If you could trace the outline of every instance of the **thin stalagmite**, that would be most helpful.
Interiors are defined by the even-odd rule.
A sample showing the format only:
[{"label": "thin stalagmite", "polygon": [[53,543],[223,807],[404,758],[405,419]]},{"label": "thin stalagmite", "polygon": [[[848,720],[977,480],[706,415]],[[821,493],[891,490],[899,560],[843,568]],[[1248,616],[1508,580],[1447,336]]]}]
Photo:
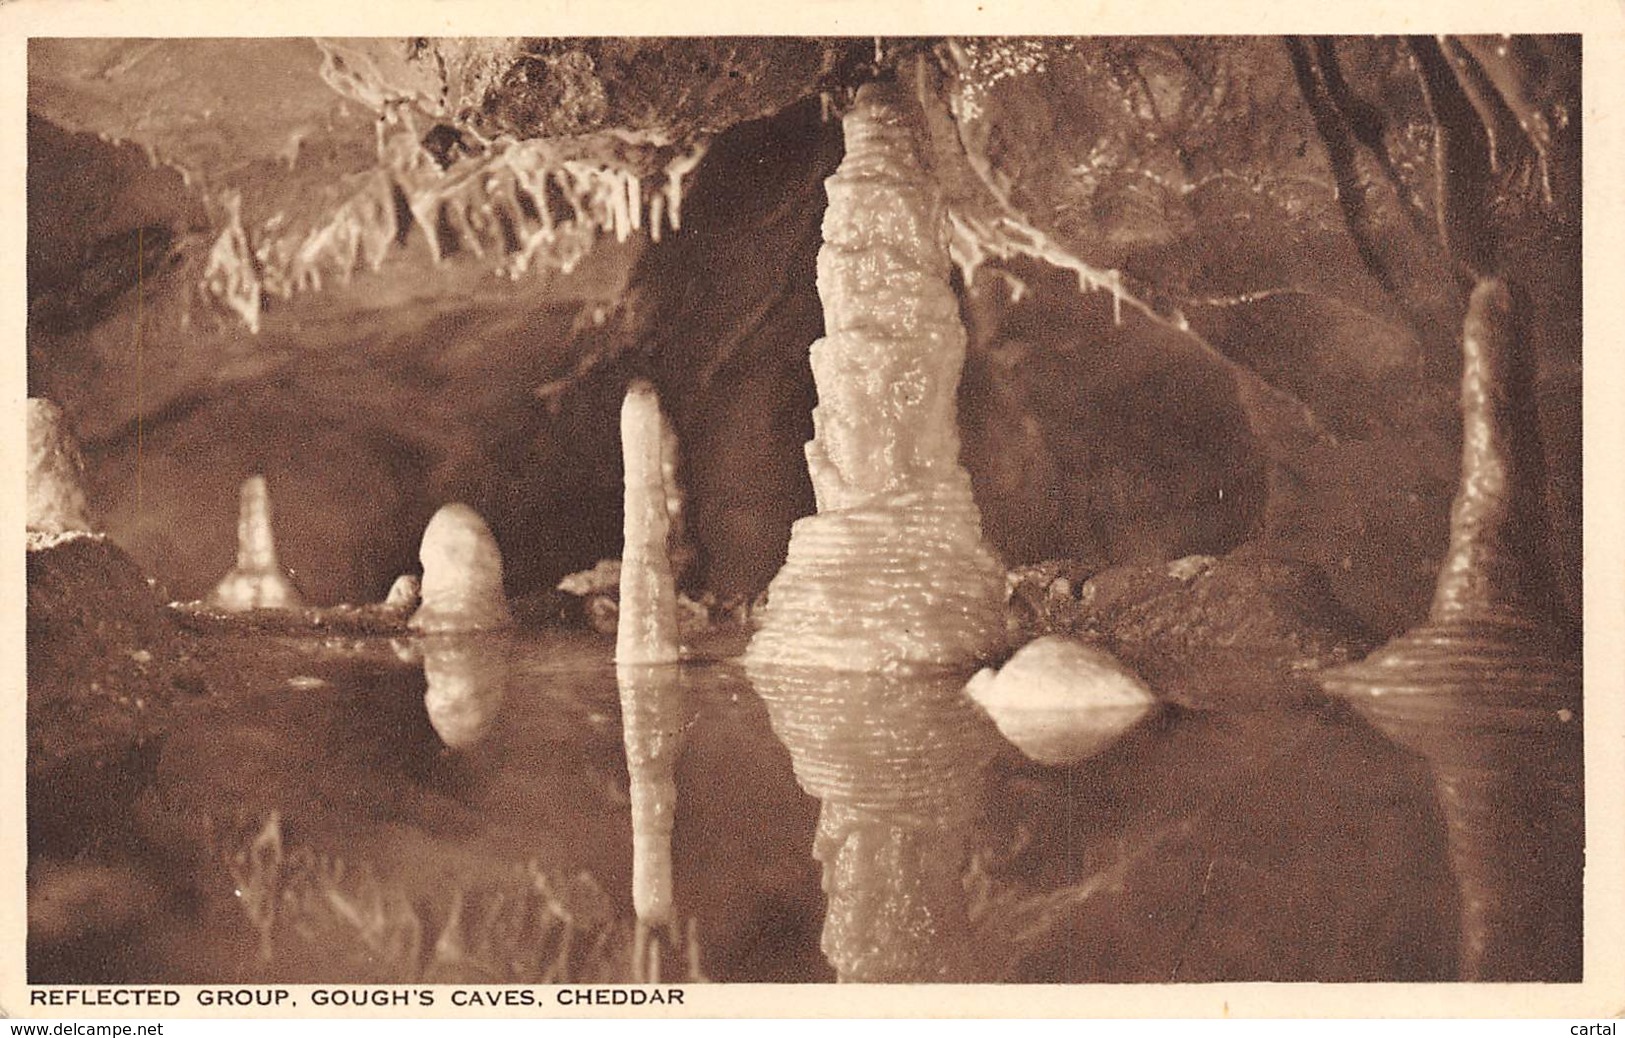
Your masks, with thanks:
[{"label": "thin stalagmite", "polygon": [[238,551],[236,565],[217,585],[207,600],[209,607],[228,612],[244,612],[256,609],[297,609],[304,605],[302,596],[280,564],[274,539],[271,504],[267,484],[263,476],[254,474],[241,484],[238,526]]},{"label": "thin stalagmite", "polygon": [[671,431],[661,413],[659,399],[652,384],[638,379],[629,386],[620,414],[624,473],[624,518],[616,660],[620,664],[675,663],[679,657],[676,587],[668,547],[671,518],[670,500],[673,495],[667,481],[667,459],[676,453],[667,443]]},{"label": "thin stalagmite", "polygon": [[819,401],[806,454],[818,511],[793,527],[786,564],[771,585],[764,621],[747,652],[747,663],[859,669],[965,664],[990,655],[1002,644],[1004,572],[982,540],[980,519],[968,476],[959,461],[956,397],[967,342],[950,279],[943,202],[918,156],[910,99],[896,84],[864,85],[845,120],[846,156],[830,180],[817,275],[827,334],[810,348]]},{"label": "thin stalagmite", "polygon": [[645,980],[659,979],[662,948],[676,947],[671,848],[676,805],[675,767],[684,727],[684,707],[677,663],[679,655],[677,599],[669,543],[673,520],[679,515],[674,485],[677,446],[652,384],[638,379],[629,386],[620,415],[624,472],[624,539],[621,564],[616,659],[628,772],[633,854],[632,898],[639,926],[633,966],[634,975]]},{"label": "thin stalagmite", "polygon": [[454,503],[443,506],[426,527],[420,548],[420,562],[424,570],[420,583],[420,605],[408,623],[412,629],[427,632],[446,632],[504,628],[513,624],[503,585],[503,569],[500,548],[482,518],[466,504]]}]

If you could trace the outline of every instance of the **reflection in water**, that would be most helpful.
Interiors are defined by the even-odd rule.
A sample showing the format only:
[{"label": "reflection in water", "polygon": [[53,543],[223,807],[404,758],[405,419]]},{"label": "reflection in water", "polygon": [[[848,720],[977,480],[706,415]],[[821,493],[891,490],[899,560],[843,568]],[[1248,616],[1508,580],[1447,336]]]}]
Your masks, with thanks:
[{"label": "reflection in water", "polygon": [[[623,715],[623,733],[629,778],[633,850],[633,902],[638,922],[637,941],[633,954],[633,978],[650,982],[661,979],[662,944],[671,952],[679,947],[673,899],[672,844],[676,799],[675,770],[685,731],[695,715],[684,696],[677,664],[619,665],[615,668]],[[689,951],[689,972],[697,972],[697,958]]]},{"label": "reflection in water", "polygon": [[964,877],[970,854],[970,832],[980,810],[982,774],[996,749],[996,738],[963,692],[964,675],[945,671],[909,676],[753,666],[749,676],[768,708],[773,731],[790,751],[799,785],[822,802],[813,855],[823,864],[828,909],[821,947],[843,982],[916,982],[978,979]]},{"label": "reflection in water", "polygon": [[447,634],[424,636],[420,642],[426,680],[425,705],[431,725],[444,743],[452,749],[464,749],[474,745],[486,737],[505,697],[512,663],[510,642],[504,637]]}]

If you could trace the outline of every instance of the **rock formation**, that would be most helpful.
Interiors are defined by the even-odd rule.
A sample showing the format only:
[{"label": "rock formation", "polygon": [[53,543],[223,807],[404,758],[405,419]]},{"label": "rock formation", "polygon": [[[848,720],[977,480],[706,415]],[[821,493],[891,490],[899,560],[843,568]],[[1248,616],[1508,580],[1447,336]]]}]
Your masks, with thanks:
[{"label": "rock formation", "polygon": [[421,603],[409,622],[411,629],[426,632],[447,632],[508,627],[513,621],[504,591],[502,558],[496,540],[480,516],[466,504],[451,503],[438,510],[424,531],[419,556],[423,569],[420,587]]},{"label": "rock formation", "polygon": [[826,187],[829,199],[818,262],[818,287],[824,306],[826,335],[810,348],[819,399],[806,455],[818,512],[794,525],[785,566],[771,585],[764,624],[748,649],[747,661],[861,670],[913,665],[955,665],[981,658],[997,647],[1003,636],[1004,572],[984,544],[968,475],[959,463],[956,393],[964,357],[965,337],[951,285],[941,197],[921,165],[907,96],[894,84],[864,85],[845,120],[846,156]]},{"label": "rock formation", "polygon": [[27,403],[28,444],[27,497],[27,527],[30,548],[52,543],[66,536],[94,533],[95,529],[83,484],[84,462],[77,442],[60,407],[49,399],[30,398]]},{"label": "rock formation", "polygon": [[238,526],[238,553],[236,566],[218,583],[205,602],[211,608],[227,612],[245,612],[256,609],[297,609],[304,605],[302,595],[279,563],[273,532],[271,506],[267,484],[263,476],[254,475],[241,484]]},{"label": "rock formation", "polygon": [[990,715],[1002,734],[1031,758],[1045,764],[1072,764],[1104,749],[1146,715],[1156,703],[1155,696],[1136,675],[1103,650],[1061,636],[1045,636],[1023,646],[1000,670],[984,669],[970,680],[965,690]]}]

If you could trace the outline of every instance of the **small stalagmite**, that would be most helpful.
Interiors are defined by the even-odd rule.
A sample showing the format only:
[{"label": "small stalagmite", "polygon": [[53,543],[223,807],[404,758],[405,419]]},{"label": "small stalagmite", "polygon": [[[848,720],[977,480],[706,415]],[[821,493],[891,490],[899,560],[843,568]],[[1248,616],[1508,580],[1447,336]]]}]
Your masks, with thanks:
[{"label": "small stalagmite", "polygon": [[27,499],[27,529],[30,547],[40,546],[67,536],[93,534],[95,529],[83,484],[84,464],[80,449],[62,409],[51,400],[31,397],[27,403],[28,441]]},{"label": "small stalagmite", "polygon": [[1548,570],[1543,557],[1545,528],[1541,447],[1531,393],[1531,358],[1519,338],[1513,296],[1500,279],[1484,279],[1473,291],[1464,325],[1462,390],[1463,446],[1461,480],[1451,514],[1450,543],[1427,620],[1360,661],[1324,674],[1326,688],[1348,698],[1392,740],[1428,759],[1446,820],[1452,865],[1460,891],[1459,973],[1465,981],[1564,981],[1580,979],[1584,841],[1580,663],[1578,649],[1552,621]]},{"label": "small stalagmite", "polygon": [[666,462],[676,451],[667,442],[673,436],[661,413],[659,400],[653,385],[641,379],[630,384],[621,410],[621,434],[624,471],[624,520],[615,662],[622,664],[675,663],[679,657],[677,595],[668,544],[672,513],[668,503],[674,494],[667,481],[673,469]]},{"label": "small stalagmite", "polygon": [[401,574],[392,584],[382,604],[387,609],[404,612],[414,610],[420,602],[421,596],[420,579],[414,574]]},{"label": "small stalagmite", "polygon": [[1105,749],[1148,714],[1156,704],[1156,698],[1140,679],[1107,652],[1061,636],[1046,636],[1026,644],[1000,670],[982,669],[966,686],[967,693],[990,715],[1002,734],[1033,760],[1048,764],[1066,764],[1078,762]]},{"label": "small stalagmite", "polygon": [[995,653],[1003,639],[1004,570],[984,544],[969,478],[959,461],[956,397],[967,341],[950,281],[943,201],[918,158],[914,103],[897,84],[868,83],[844,120],[846,156],[830,180],[817,275],[827,334],[810,348],[819,401],[813,415],[814,438],[805,448],[818,512],[794,524],[785,565],[770,587],[768,606],[746,661],[860,670],[965,664]]},{"label": "small stalagmite", "polygon": [[512,617],[504,591],[502,559],[497,542],[482,518],[466,504],[451,502],[437,511],[424,531],[419,556],[423,571],[420,583],[420,605],[409,621],[410,629],[425,632],[448,632],[503,628],[512,625]]},{"label": "small stalagmite", "polygon": [[279,562],[273,533],[271,505],[267,484],[263,476],[254,474],[241,484],[238,525],[238,552],[236,565],[215,587],[207,601],[209,607],[226,612],[245,612],[256,609],[298,609],[304,605],[302,596]]}]

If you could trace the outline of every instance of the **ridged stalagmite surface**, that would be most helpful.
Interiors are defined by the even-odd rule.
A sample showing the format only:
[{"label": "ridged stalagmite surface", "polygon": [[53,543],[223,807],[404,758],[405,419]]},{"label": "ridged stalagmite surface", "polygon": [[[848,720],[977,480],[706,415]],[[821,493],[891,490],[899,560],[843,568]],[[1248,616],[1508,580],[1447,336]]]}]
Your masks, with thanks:
[{"label": "ridged stalagmite surface", "polygon": [[296,609],[304,606],[302,596],[279,562],[273,534],[271,506],[267,484],[263,476],[254,475],[241,484],[238,526],[238,553],[236,566],[218,583],[207,601],[210,607],[228,612],[243,612],[255,609]]},{"label": "ridged stalagmite surface", "polygon": [[675,663],[680,656],[675,583],[668,547],[672,511],[667,504],[675,495],[668,486],[668,471],[674,476],[675,465],[668,466],[668,459],[676,456],[674,437],[662,414],[654,387],[641,379],[630,384],[620,413],[624,477],[624,517],[616,659],[621,664]]},{"label": "ridged stalagmite surface", "polygon": [[962,692],[962,678],[946,672],[932,676],[844,673],[824,668],[757,668],[751,681],[766,703],[774,732],[789,750],[799,784],[822,803],[813,855],[822,863],[828,907],[821,947],[843,982],[965,981],[978,978],[963,879],[969,856],[969,833],[978,812],[983,769],[996,751],[997,738]]},{"label": "ridged stalagmite surface", "polygon": [[67,534],[92,533],[94,528],[83,484],[84,462],[77,442],[60,407],[50,400],[31,397],[27,403],[28,440],[27,525],[30,543]]},{"label": "ridged stalagmite surface", "polygon": [[492,629],[511,626],[512,618],[504,591],[502,561],[498,544],[481,517],[466,504],[454,503],[443,506],[432,518],[423,535],[419,556],[423,571],[420,586],[421,603],[408,624],[412,629],[429,632]]},{"label": "ridged stalagmite surface", "polygon": [[1465,980],[1520,981],[1579,979],[1581,962],[1581,886],[1584,838],[1580,668],[1578,654],[1550,624],[1547,573],[1540,552],[1544,519],[1538,427],[1533,413],[1526,344],[1518,341],[1512,296],[1503,282],[1487,278],[1473,292],[1463,334],[1463,453],[1461,482],[1452,511],[1451,539],[1428,620],[1358,663],[1326,673],[1326,687],[1349,698],[1389,737],[1429,759],[1448,826],[1452,863],[1461,892],[1460,974]]},{"label": "ridged stalagmite surface", "polygon": [[829,198],[817,271],[827,334],[810,348],[818,396],[813,439],[805,449],[819,513],[795,523],[784,568],[771,585],[764,623],[748,650],[747,661],[862,670],[909,665],[960,664],[989,654],[1002,640],[1003,569],[985,546],[968,476],[959,463],[956,399],[966,339],[949,279],[942,201],[919,162],[907,96],[894,84],[868,84],[845,119],[846,156],[826,187]]}]

